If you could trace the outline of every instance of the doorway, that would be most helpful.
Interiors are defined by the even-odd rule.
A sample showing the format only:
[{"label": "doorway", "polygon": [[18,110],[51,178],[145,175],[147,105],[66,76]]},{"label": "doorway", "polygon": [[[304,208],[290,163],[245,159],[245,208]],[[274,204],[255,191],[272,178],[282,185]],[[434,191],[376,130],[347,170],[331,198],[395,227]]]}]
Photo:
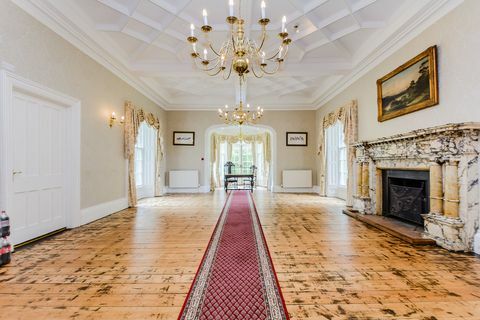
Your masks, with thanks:
[{"label": "doorway", "polygon": [[[276,158],[276,134],[273,128],[261,125],[249,126],[248,125],[238,126],[216,125],[207,129],[206,134],[206,144],[205,183],[211,186],[211,188],[223,188],[224,163],[231,162],[235,165],[236,170],[244,171],[254,165],[256,169],[256,178],[255,185],[258,187],[263,187],[269,190],[273,190],[275,178]],[[213,136],[217,136],[216,142],[213,142]]]},{"label": "doorway", "polygon": [[74,99],[33,82],[22,78],[6,70],[0,70],[2,94],[0,105],[0,118],[2,142],[0,146],[0,208],[7,211],[11,222],[11,241],[16,245],[67,227],[75,227],[81,224],[80,207],[80,102]]}]

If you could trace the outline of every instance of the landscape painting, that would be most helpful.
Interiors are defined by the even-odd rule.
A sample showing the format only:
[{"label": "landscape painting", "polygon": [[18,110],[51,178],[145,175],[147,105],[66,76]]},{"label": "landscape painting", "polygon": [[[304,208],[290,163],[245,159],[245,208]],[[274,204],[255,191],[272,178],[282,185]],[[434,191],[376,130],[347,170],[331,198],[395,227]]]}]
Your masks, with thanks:
[{"label": "landscape painting", "polygon": [[380,122],[438,104],[437,76],[436,57],[436,46],[433,46],[382,78],[377,81],[378,99],[378,120]]}]

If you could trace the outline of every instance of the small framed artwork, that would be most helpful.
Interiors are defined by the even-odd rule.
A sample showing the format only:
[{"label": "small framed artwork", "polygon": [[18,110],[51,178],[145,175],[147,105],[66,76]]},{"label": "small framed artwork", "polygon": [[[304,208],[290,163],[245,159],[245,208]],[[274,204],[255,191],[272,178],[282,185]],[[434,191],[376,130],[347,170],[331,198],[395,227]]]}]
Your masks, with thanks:
[{"label": "small framed artwork", "polygon": [[195,144],[195,132],[179,131],[174,131],[173,134],[173,145],[188,146],[194,146]]},{"label": "small framed artwork", "polygon": [[378,121],[381,122],[419,110],[439,104],[438,93],[437,66],[436,59],[437,46],[432,46],[412,59],[378,80],[377,79]]},{"label": "small framed artwork", "polygon": [[286,135],[286,145],[289,146],[307,146],[308,144],[308,133],[306,132],[287,132]]}]

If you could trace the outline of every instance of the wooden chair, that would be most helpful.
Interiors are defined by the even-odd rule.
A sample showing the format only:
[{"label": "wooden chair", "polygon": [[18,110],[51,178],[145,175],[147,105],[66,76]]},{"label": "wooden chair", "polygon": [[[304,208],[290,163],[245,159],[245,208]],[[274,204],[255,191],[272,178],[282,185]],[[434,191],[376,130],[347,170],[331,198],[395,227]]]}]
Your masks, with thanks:
[{"label": "wooden chair", "polygon": [[233,183],[233,184],[237,184],[238,183],[238,179],[236,178],[227,178],[226,175],[232,173],[232,168],[236,167],[235,166],[235,164],[233,162],[229,161],[224,164],[224,176],[225,174],[224,183],[224,187],[226,192],[228,188],[228,184]]},{"label": "wooden chair", "polygon": [[250,179],[245,179],[244,182],[244,186],[245,188],[249,187],[249,189],[253,191],[254,187],[255,189],[256,181],[257,167],[254,165],[253,164],[250,168],[252,174],[252,178]]}]

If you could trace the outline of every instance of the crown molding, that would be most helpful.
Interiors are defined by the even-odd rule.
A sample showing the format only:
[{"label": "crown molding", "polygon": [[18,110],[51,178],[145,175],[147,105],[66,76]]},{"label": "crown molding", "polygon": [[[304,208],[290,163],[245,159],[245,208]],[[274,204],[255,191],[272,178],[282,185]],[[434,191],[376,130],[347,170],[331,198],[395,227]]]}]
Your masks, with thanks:
[{"label": "crown molding", "polygon": [[364,59],[348,74],[331,87],[322,93],[317,98],[312,101],[313,108],[318,109],[340,94],[351,85],[383,62],[389,57],[416,37],[441,18],[460,5],[465,0],[434,0],[421,7],[426,10],[413,17],[414,21],[409,23],[398,29],[400,31],[394,36],[390,36],[381,44],[379,43],[378,49],[373,53],[369,55]]},{"label": "crown molding", "polygon": [[99,45],[88,35],[75,25],[52,5],[48,1],[36,0],[12,0],[12,2],[40,22],[45,25],[88,56],[100,64],[158,105],[159,108],[165,109],[165,106],[169,104],[168,101],[161,96],[127,69],[119,60],[115,58]]}]

